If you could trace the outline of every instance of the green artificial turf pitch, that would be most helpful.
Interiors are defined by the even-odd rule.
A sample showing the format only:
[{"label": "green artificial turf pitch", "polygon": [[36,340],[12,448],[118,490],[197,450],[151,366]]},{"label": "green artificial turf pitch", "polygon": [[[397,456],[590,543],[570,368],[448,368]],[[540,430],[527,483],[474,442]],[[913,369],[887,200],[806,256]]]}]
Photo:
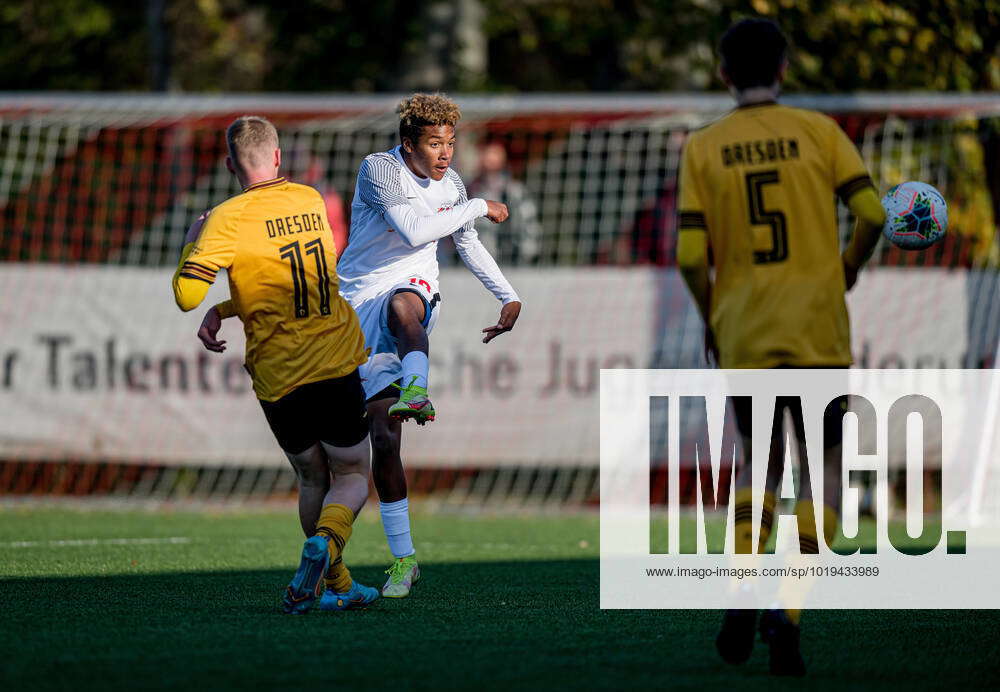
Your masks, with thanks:
[{"label": "green artificial turf pitch", "polygon": [[[266,513],[206,512],[102,512],[15,506],[0,509],[0,690],[213,689],[357,690],[456,689],[711,689],[726,685],[740,689],[933,687],[978,687],[997,681],[1000,664],[1000,617],[996,611],[813,611],[804,616],[803,645],[809,669],[807,683],[769,677],[765,647],[758,645],[749,664],[731,669],[718,660],[712,644],[720,617],[717,611],[600,611],[598,603],[598,519],[595,515],[523,516],[416,515],[413,522],[424,577],[408,600],[381,599],[365,611],[287,616],[277,610],[282,590],[296,567],[301,538],[294,510]],[[379,586],[389,559],[375,511],[368,507],[357,524],[346,556],[357,580]],[[116,543],[113,539],[183,539]]]}]

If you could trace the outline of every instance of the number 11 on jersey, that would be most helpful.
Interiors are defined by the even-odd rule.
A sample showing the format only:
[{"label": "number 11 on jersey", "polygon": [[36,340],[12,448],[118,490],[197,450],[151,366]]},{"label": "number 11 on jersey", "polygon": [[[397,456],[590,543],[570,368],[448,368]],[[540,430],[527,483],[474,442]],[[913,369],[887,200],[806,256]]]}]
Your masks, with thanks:
[{"label": "number 11 on jersey", "polygon": [[312,256],[315,262],[320,302],[320,315],[331,315],[330,302],[331,298],[328,267],[321,239],[318,238],[302,245],[297,241],[284,246],[279,249],[281,258],[287,260],[290,264],[293,287],[293,308],[296,318],[304,318],[309,316],[309,295],[304,258],[304,254]]}]

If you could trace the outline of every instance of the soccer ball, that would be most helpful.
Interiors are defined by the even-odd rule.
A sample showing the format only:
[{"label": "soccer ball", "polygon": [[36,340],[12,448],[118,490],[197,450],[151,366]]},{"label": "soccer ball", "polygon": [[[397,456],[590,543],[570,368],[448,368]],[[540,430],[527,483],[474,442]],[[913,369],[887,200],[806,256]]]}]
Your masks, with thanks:
[{"label": "soccer ball", "polygon": [[943,197],[937,189],[927,183],[910,181],[892,187],[882,199],[882,204],[886,212],[886,219],[882,234],[898,247],[909,250],[925,249],[944,237],[947,226],[947,206]]}]

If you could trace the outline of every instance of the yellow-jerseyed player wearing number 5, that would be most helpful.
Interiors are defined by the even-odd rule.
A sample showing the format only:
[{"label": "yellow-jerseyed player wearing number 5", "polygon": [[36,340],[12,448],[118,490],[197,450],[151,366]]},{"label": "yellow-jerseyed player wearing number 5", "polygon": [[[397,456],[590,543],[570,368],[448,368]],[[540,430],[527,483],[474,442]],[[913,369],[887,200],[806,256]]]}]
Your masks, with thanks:
[{"label": "yellow-jerseyed player wearing number 5", "polygon": [[722,368],[767,368],[786,365],[818,367],[846,366],[851,363],[849,325],[845,298],[845,268],[858,270],[872,247],[864,228],[842,259],[840,252],[836,207],[838,196],[861,218],[882,215],[872,180],[855,146],[832,118],[820,113],[764,101],[746,103],[711,125],[692,134],[685,146],[681,172],[679,224],[683,252],[697,245],[712,248],[717,273],[707,308],[702,311],[714,334]]},{"label": "yellow-jerseyed player wearing number 5", "polygon": [[[218,317],[237,314],[243,323],[246,336],[246,366],[271,430],[295,470],[299,481],[299,517],[306,539],[298,569],[286,591],[282,606],[286,613],[304,613],[321,593],[320,609],[341,610],[364,607],[379,596],[378,590],[355,583],[341,558],[356,516],[367,500],[370,471],[370,451],[364,392],[358,369],[368,358],[356,313],[339,293],[336,266],[337,256],[321,196],[316,190],[278,177],[281,159],[276,128],[264,118],[244,115],[227,128],[228,164],[244,191],[216,207],[191,230],[173,281],[176,303],[185,312],[199,306],[221,268],[227,269],[231,299],[213,311]],[[215,338],[219,323],[209,330],[217,351],[225,348]]]},{"label": "yellow-jerseyed player wearing number 5", "polygon": [[[856,148],[833,119],[820,113],[783,106],[776,102],[787,67],[787,40],[777,25],[766,19],[746,19],[733,24],[720,40],[720,76],[731,89],[739,107],[689,137],[683,153],[678,221],[678,265],[706,324],[706,346],[723,368],[847,368],[851,363],[849,320],[845,296],[877,242],[885,217],[870,176]],[[802,482],[795,507],[801,554],[818,553],[817,509],[821,507],[823,539],[829,545],[836,529],[841,498],[841,434],[839,422],[825,433],[823,497],[814,499],[810,482]],[[804,676],[806,668],[799,647],[801,608],[808,590],[806,580],[785,579],[777,595],[778,602],[761,616],[759,628],[770,649],[770,671],[777,675]],[[760,552],[770,533],[781,474],[768,474],[760,503],[759,546],[754,549],[754,491],[749,464],[736,470],[734,501],[735,549],[740,556]],[[741,597],[755,593],[750,581],[739,585],[715,643],[724,661],[739,665],[750,659],[758,629],[758,613]],[[857,218],[856,231],[841,254],[835,198],[840,196]],[[751,448],[752,410],[736,402],[734,411],[745,451]],[[801,408],[789,406],[797,439],[803,427]],[[773,430],[771,450],[784,449],[784,434],[779,425]],[[709,270],[709,248],[715,265],[714,281]]]}]

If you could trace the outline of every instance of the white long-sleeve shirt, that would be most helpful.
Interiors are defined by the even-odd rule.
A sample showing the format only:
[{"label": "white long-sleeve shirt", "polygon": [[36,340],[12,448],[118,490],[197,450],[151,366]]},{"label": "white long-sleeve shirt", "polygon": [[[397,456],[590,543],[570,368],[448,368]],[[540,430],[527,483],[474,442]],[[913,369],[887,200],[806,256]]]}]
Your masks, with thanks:
[{"label": "white long-sleeve shirt", "polygon": [[358,305],[413,275],[420,275],[436,282],[438,278],[437,240],[451,234],[459,253],[468,268],[498,300],[505,304],[520,299],[480,240],[472,222],[486,215],[487,205],[483,199],[468,199],[464,184],[457,173],[449,168],[441,181],[418,177],[407,167],[398,146],[389,151],[372,154],[364,158],[359,171],[352,207],[349,241],[337,264],[342,295],[353,305]]}]

